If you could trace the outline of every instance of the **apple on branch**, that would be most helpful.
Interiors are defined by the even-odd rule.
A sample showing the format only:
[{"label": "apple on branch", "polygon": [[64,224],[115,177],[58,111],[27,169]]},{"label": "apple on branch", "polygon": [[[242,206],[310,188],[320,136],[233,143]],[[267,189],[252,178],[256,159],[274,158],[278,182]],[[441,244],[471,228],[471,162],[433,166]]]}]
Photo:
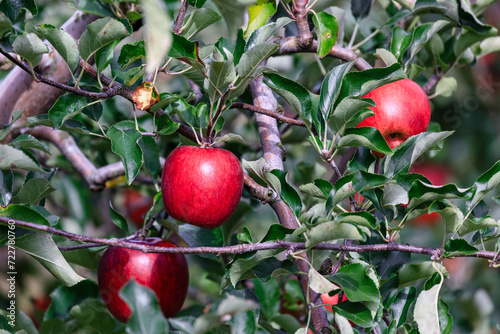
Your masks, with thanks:
[{"label": "apple on branch", "polygon": [[[424,90],[416,83],[409,79],[404,79],[384,85],[375,89],[363,97],[372,99],[376,105],[370,109],[376,114],[367,118],[358,124],[357,127],[370,126],[378,129],[386,140],[391,149],[402,143],[411,136],[416,135],[427,130],[430,121],[431,109],[429,100]],[[376,157],[383,157],[384,155],[378,152],[373,152]]]},{"label": "apple on branch", "polygon": [[[127,322],[131,316],[131,309],[119,295],[120,290],[133,278],[140,284],[153,290],[156,295],[163,314],[167,317],[172,317],[177,314],[183,305],[187,294],[189,279],[188,267],[184,254],[154,253],[146,253],[139,250],[128,249],[116,246],[112,246],[106,250],[100,261],[98,269],[98,284],[103,301],[112,315],[121,322]],[[141,241],[130,241],[138,244],[163,247],[177,247],[173,244],[159,238],[147,238]]]},{"label": "apple on branch", "polygon": [[162,196],[167,213],[173,218],[183,222],[205,228],[213,229],[220,226],[229,219],[235,210],[240,200],[243,188],[243,170],[237,157],[232,153],[224,149],[187,146],[179,146],[169,155],[165,163],[162,176]]}]

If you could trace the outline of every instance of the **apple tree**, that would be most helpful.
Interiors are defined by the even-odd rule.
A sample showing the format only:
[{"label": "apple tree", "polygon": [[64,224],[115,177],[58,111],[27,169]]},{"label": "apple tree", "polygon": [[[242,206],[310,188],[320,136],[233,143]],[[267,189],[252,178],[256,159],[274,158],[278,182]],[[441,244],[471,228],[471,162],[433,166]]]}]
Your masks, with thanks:
[{"label": "apple tree", "polygon": [[64,2],[51,0],[0,0],[0,237],[2,248],[2,269],[0,329],[1,333],[493,333],[500,330],[500,289],[498,283],[500,216],[497,185],[500,181],[498,96],[500,69],[495,52],[500,51],[500,5],[492,0],[80,0]]}]

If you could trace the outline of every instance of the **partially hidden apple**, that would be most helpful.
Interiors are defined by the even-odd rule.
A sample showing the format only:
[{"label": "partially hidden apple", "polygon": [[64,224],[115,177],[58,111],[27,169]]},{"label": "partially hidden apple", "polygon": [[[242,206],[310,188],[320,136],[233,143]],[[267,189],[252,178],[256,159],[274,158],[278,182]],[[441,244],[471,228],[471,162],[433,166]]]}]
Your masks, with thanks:
[{"label": "partially hidden apple", "polygon": [[[378,129],[391,148],[396,147],[410,137],[426,131],[430,121],[431,109],[429,100],[424,90],[416,83],[409,79],[404,79],[381,86],[375,89],[363,97],[372,99],[376,105],[370,108],[376,115],[367,118],[358,124],[357,127],[370,126]],[[383,154],[374,151],[375,156],[383,157]]]},{"label": "partially hidden apple", "polygon": [[[182,308],[187,294],[189,279],[188,267],[184,254],[154,253],[146,253],[139,250],[134,250],[115,246],[107,248],[101,259],[98,268],[98,285],[103,300],[112,315],[121,322],[127,322],[131,316],[131,309],[119,295],[120,290],[133,278],[140,284],[153,290],[157,297],[162,311],[165,317],[172,317]],[[141,241],[129,241],[139,244],[163,247],[177,247],[173,244],[159,238],[147,238]]]},{"label": "partially hidden apple", "polygon": [[149,209],[153,203],[153,199],[150,197],[143,194],[139,191],[134,189],[127,188],[125,191],[125,199],[124,203],[127,217],[138,227],[142,227],[144,220],[144,216]]},{"label": "partially hidden apple", "polygon": [[[451,172],[446,166],[440,165],[433,163],[426,163],[419,165],[413,165],[408,172],[413,173],[418,173],[428,178],[430,182],[434,185],[439,186],[444,185],[450,182]],[[437,212],[433,212],[422,215],[408,223],[412,225],[417,225],[432,226],[438,224],[441,220],[441,216]]]},{"label": "partially hidden apple", "polygon": [[205,228],[213,229],[220,226],[231,217],[237,206],[242,194],[244,174],[239,159],[232,153],[222,148],[205,148],[190,146],[180,146],[173,151],[166,160],[162,176],[162,196],[167,213],[173,218],[183,222]]},{"label": "partially hidden apple", "polygon": [[341,300],[342,301],[339,301],[340,297],[340,294],[337,294],[333,296],[331,296],[328,294],[321,294],[322,303],[326,305],[325,307],[328,311],[333,312],[332,306],[330,305],[336,305],[340,303],[348,300],[347,296],[344,293]]}]

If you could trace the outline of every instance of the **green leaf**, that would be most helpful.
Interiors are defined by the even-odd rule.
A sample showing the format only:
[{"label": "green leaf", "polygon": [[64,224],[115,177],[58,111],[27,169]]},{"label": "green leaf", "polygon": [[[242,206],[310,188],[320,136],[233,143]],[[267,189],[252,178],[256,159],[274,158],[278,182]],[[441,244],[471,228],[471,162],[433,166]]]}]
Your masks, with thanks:
[{"label": "green leaf", "polygon": [[312,183],[311,183],[300,186],[300,190],[303,192],[315,197],[322,199],[327,199],[329,194],[333,188],[333,185],[328,181],[321,179],[317,179]]},{"label": "green leaf", "polygon": [[6,206],[10,203],[12,196],[13,187],[14,173],[10,170],[2,170],[4,171],[0,171],[0,205],[5,206]]},{"label": "green leaf", "polygon": [[[55,288],[50,294],[52,301],[44,315],[45,323],[47,319],[51,319],[55,318],[64,319],[68,316],[68,311],[74,306],[79,304],[89,298],[94,298],[98,297],[99,291],[98,285],[91,280],[85,280],[71,287],[68,287],[60,285]],[[64,332],[58,332],[63,334]]]},{"label": "green leaf", "polygon": [[271,17],[276,13],[277,9],[277,4],[275,0],[258,0],[256,4],[252,5],[247,8],[249,17],[248,22],[247,30],[245,32],[244,36],[249,36],[257,29],[265,25],[270,17]]},{"label": "green leaf", "polygon": [[418,180],[412,184],[408,194],[410,201],[407,208],[412,209],[416,207],[422,203],[431,202],[437,200],[460,198],[470,197],[471,193],[470,189],[460,189],[454,184],[449,184],[442,186],[436,186],[430,185]]},{"label": "green leaf", "polygon": [[414,314],[414,318],[417,323],[420,332],[435,333],[441,333],[440,328],[438,311],[438,307],[439,293],[442,286],[442,279],[441,283],[433,286],[430,290],[425,290],[420,293],[416,301],[415,305]]},{"label": "green leaf", "polygon": [[36,34],[32,33],[27,33],[29,34],[22,35],[16,38],[12,45],[14,52],[20,56],[24,58],[30,63],[31,67],[37,66],[40,62],[42,58],[43,54],[48,53],[49,49]]},{"label": "green leaf", "polygon": [[49,119],[54,123],[56,127],[60,128],[66,120],[70,119],[81,112],[88,104],[86,98],[83,96],[75,94],[67,94],[58,98],[57,100],[48,112]]},{"label": "green leaf", "polygon": [[437,85],[435,91],[434,96],[438,96],[449,97],[453,94],[453,92],[457,90],[458,86],[458,84],[455,78],[453,77],[445,77],[440,80]]},{"label": "green leaf", "polygon": [[372,5],[372,1],[358,0],[352,0],[351,3],[351,9],[352,13],[356,20],[366,17],[369,13]]},{"label": "green leaf", "polygon": [[305,87],[293,80],[287,78],[275,73],[265,73],[264,77],[270,81],[265,82],[270,88],[288,102],[294,111],[299,114],[310,130],[313,124],[312,103],[309,91]]},{"label": "green leaf", "polygon": [[490,37],[483,40],[474,48],[474,52],[477,58],[479,58],[491,53],[498,52],[500,51],[500,36],[496,36],[494,37]]},{"label": "green leaf", "polygon": [[242,161],[242,165],[245,170],[250,174],[252,173],[260,177],[261,180],[266,181],[267,179],[265,173],[266,160],[263,158],[258,159],[260,160],[252,161],[246,161],[244,158]]},{"label": "green leaf", "polygon": [[474,193],[473,197],[466,203],[466,210],[470,211],[477,206],[480,201],[484,198],[486,194],[495,188],[500,182],[500,161],[497,161],[491,168],[480,176],[473,185]]},{"label": "green leaf", "polygon": [[3,129],[0,129],[0,142],[4,140],[7,136],[10,130],[12,125],[21,117],[24,111],[14,111],[12,114],[12,119],[10,123],[11,124],[5,125],[4,124]]},{"label": "green leaf", "polygon": [[[398,278],[398,284],[399,288],[402,288],[413,285],[416,282],[422,279],[426,279],[432,276],[436,271],[433,266],[431,261],[425,261],[425,262],[406,264],[399,270],[397,278]],[[437,267],[447,278],[448,274],[445,267],[438,263],[436,263]]]},{"label": "green leaf", "polygon": [[436,33],[449,24],[449,21],[443,20],[439,20],[431,23],[425,23],[418,26],[414,29],[413,34],[412,41],[410,49],[410,56],[407,63],[415,57],[415,56]]},{"label": "green leaf", "polygon": [[127,327],[130,333],[138,334],[159,333],[163,333],[168,329],[168,324],[162,313],[156,294],[150,289],[137,283],[133,277],[122,289],[119,294],[128,305],[132,312],[131,317],[127,324]]},{"label": "green leaf", "polygon": [[0,144],[0,170],[5,170],[18,169],[34,171],[43,173],[45,171],[38,165],[40,164],[24,152],[8,145],[4,145]]},{"label": "green leaf", "polygon": [[5,32],[9,31],[12,27],[12,23],[8,17],[2,12],[0,10],[0,39],[4,34]]},{"label": "green leaf", "polygon": [[180,123],[175,122],[166,114],[162,114],[157,120],[157,132],[162,135],[169,135],[177,131],[177,130],[180,126]]},{"label": "green leaf", "polygon": [[26,205],[11,204],[4,208],[0,207],[0,216],[29,222],[41,225],[51,226],[49,222],[43,215]]},{"label": "green leaf", "polygon": [[390,305],[390,309],[392,314],[393,319],[396,321],[396,328],[401,327],[405,323],[407,319],[408,313],[412,304],[416,298],[416,287],[405,287],[398,292],[393,301]]},{"label": "green leaf", "polygon": [[334,282],[341,286],[346,295],[351,302],[374,302],[379,303],[381,298],[378,286],[378,279],[376,282],[369,274],[370,266],[359,263],[354,263],[356,264],[344,265],[331,277]]},{"label": "green leaf", "polygon": [[127,183],[130,185],[138,174],[143,162],[143,153],[138,141],[142,136],[139,131],[135,128],[135,123],[132,121],[122,121],[112,126],[108,131],[107,135],[110,139],[112,144],[111,148],[114,153],[120,156],[121,159],[125,166]]},{"label": "green leaf", "polygon": [[196,8],[200,8],[205,4],[206,0],[187,0],[188,4]]},{"label": "green leaf", "polygon": [[399,62],[402,58],[406,51],[410,46],[413,39],[413,34],[408,32],[400,26],[397,25],[392,29],[393,35],[391,42],[390,49]]},{"label": "green leaf", "polygon": [[243,26],[244,22],[244,18],[245,12],[246,7],[255,4],[257,0],[213,0],[213,1],[221,13],[227,26],[229,37],[232,38],[235,36],[236,32],[239,27]]},{"label": "green leaf", "polygon": [[208,88],[208,93],[212,100],[216,99],[218,93],[224,93],[231,83],[235,80],[236,76],[236,72],[234,67],[232,54],[228,53],[227,60],[223,61],[218,61],[214,59],[211,61],[208,73],[210,84]]},{"label": "green leaf", "polygon": [[25,183],[23,186],[13,198],[11,202],[14,204],[28,204],[33,205],[38,204],[41,200],[47,196],[55,190],[50,183],[50,182],[43,178],[33,178]]},{"label": "green leaf", "polygon": [[69,318],[71,322],[76,322],[80,328],[88,328],[88,330],[97,333],[115,333],[116,322],[103,303],[96,299],[88,298],[81,303],[72,307],[69,311]]},{"label": "green leaf", "polygon": [[27,234],[16,239],[15,247],[25,252],[33,257],[56,277],[60,283],[66,286],[72,286],[85,279],[85,278],[78,275],[71,267],[64,258],[54,242],[51,236],[44,233]]},{"label": "green leaf", "polygon": [[222,16],[217,12],[209,8],[202,8],[195,11],[190,15],[185,18],[185,27],[181,33],[182,36],[189,40],[196,36],[200,32],[209,26],[221,20]]},{"label": "green leaf", "polygon": [[144,165],[153,178],[157,178],[161,171],[160,158],[160,154],[158,144],[153,137],[146,136],[139,139],[139,144],[141,147],[143,153],[143,157]]},{"label": "green leaf", "polygon": [[318,38],[318,48],[317,53],[320,58],[326,57],[335,44],[338,38],[339,30],[339,24],[336,18],[332,15],[325,12],[321,12],[313,15],[313,22],[317,30]]},{"label": "green leaf", "polygon": [[24,134],[17,137],[13,140],[10,143],[11,146],[14,146],[18,148],[27,149],[36,149],[44,152],[48,154],[50,154],[50,149],[48,145],[40,141],[31,135]]},{"label": "green leaf", "polygon": [[358,124],[353,124],[352,120],[357,119],[357,116],[364,111],[370,112],[369,107],[376,105],[371,99],[344,98],[338,105],[330,119],[330,125],[333,132],[338,134],[342,136],[345,128],[355,127]]},{"label": "green leaf", "polygon": [[111,203],[110,202],[109,211],[109,216],[112,222],[121,229],[125,231],[127,235],[128,234],[130,233],[128,228],[128,224],[126,219],[119,213],[114,209]]},{"label": "green leaf", "polygon": [[99,74],[107,68],[113,59],[115,48],[120,40],[115,40],[98,50],[95,54],[95,61],[97,70]]},{"label": "green leaf", "polygon": [[441,132],[424,132],[409,138],[403,143],[394,148],[394,154],[386,159],[385,162],[384,169],[386,176],[391,178],[400,173],[407,173],[410,167],[416,160],[419,157],[435,145],[452,134],[454,132],[448,131]]},{"label": "green leaf", "polygon": [[232,100],[236,97],[242,94],[247,86],[252,80],[266,71],[270,70],[265,67],[259,67],[260,63],[276,52],[279,48],[275,43],[266,42],[255,46],[243,54],[239,63],[236,69],[238,76],[233,89],[231,91],[228,97],[229,100]]},{"label": "green leaf", "polygon": [[21,329],[24,331],[19,331],[15,333],[22,334],[38,334],[38,331],[32,319],[22,311],[18,311],[20,312],[17,314],[16,323],[16,329]]},{"label": "green leaf", "polygon": [[259,300],[261,307],[262,313],[266,319],[271,319],[279,313],[280,307],[280,293],[281,288],[279,283],[276,279],[272,279],[265,283],[260,281],[259,279],[255,279],[252,281],[254,284],[254,289],[255,293]]},{"label": "green leaf", "polygon": [[[299,195],[295,189],[288,183],[286,179],[287,171],[279,170],[275,169],[268,173],[266,173],[266,177],[275,191],[279,194],[283,201],[291,208],[297,218],[302,208],[302,203]],[[274,175],[277,179],[278,182],[274,182],[274,178],[270,177],[270,174]]]},{"label": "green leaf", "polygon": [[[269,41],[270,38],[276,35],[279,31],[281,29],[293,21],[293,20],[287,17],[280,17],[274,22],[269,23],[264,26],[259,28],[252,33],[248,39],[246,45],[243,45],[244,40],[240,43],[244,48],[244,52],[248,51],[255,46]],[[236,47],[235,49],[235,59],[236,57]]]},{"label": "green leaf", "polygon": [[143,39],[142,41],[138,41],[123,45],[118,58],[117,61],[121,68],[125,68],[132,64],[135,61],[146,57],[146,53]]},{"label": "green leaf", "polygon": [[328,221],[320,224],[312,228],[308,233],[309,237],[306,242],[306,247],[310,248],[319,243],[324,242],[328,242],[339,239],[348,239],[352,240],[365,241],[370,234],[369,229],[346,222],[336,221]]},{"label": "green leaf", "polygon": [[445,257],[452,257],[462,255],[469,255],[477,253],[479,250],[475,247],[471,246],[466,240],[460,239],[451,239],[446,243],[445,248]]},{"label": "green leaf", "polygon": [[378,130],[378,129],[371,127],[360,127],[358,128],[352,128],[345,130],[344,134],[341,138],[337,145],[338,147],[353,146],[361,146],[382,153],[386,155],[392,155],[392,151],[384,138]]},{"label": "green leaf", "polygon": [[237,142],[242,144],[247,145],[247,144],[243,138],[242,136],[236,134],[230,133],[228,133],[220,137],[216,140],[217,143],[232,142]]},{"label": "green leaf", "polygon": [[[323,81],[320,92],[319,107],[320,114],[322,117],[323,123],[326,124],[332,115],[334,106],[340,93],[344,78],[350,70],[354,64],[354,62],[349,62],[335,67],[328,73]],[[324,127],[321,129],[317,129],[321,135]]]},{"label": "green leaf", "polygon": [[413,10],[416,2],[416,0],[394,0],[398,3],[406,8],[410,10]]},{"label": "green leaf", "polygon": [[94,53],[103,47],[115,41],[130,35],[123,23],[110,17],[98,19],[88,25],[87,26],[85,31],[81,35],[79,43],[79,49],[81,57],[87,62]]},{"label": "green leaf", "polygon": [[157,67],[163,66],[165,55],[168,53],[173,41],[170,16],[164,7],[163,1],[157,0],[142,0],[141,3],[143,7],[144,32],[144,36],[147,59],[146,72],[147,74],[154,73]]},{"label": "green leaf", "polygon": [[452,329],[453,321],[453,319],[450,313],[449,314],[450,307],[440,298],[438,302],[438,312],[440,325],[441,333],[444,334],[450,334]]},{"label": "green leaf", "polygon": [[338,180],[329,195],[326,204],[327,212],[331,212],[338,203],[347,198],[367,189],[381,186],[387,183],[389,179],[382,175],[374,174],[363,171],[358,171],[358,172],[344,176]]},{"label": "green leaf", "polygon": [[80,60],[80,56],[76,42],[73,37],[61,28],[57,28],[51,25],[47,24],[43,24],[43,25],[35,27],[35,30],[48,40],[58,53],[59,53],[66,63],[70,71],[70,72],[74,72],[78,66]]},{"label": "green leaf", "polygon": [[337,98],[335,107],[346,97],[354,97],[361,98],[374,89],[389,83],[406,78],[406,76],[399,64],[395,64],[388,67],[382,68],[375,68],[357,72],[351,72],[345,75],[342,85],[340,93]]},{"label": "green leaf", "polygon": [[322,275],[315,269],[312,267],[310,267],[308,276],[310,289],[320,294],[327,294],[331,292],[332,291],[341,289],[340,288],[340,287],[334,284]]},{"label": "green leaf", "polygon": [[373,319],[372,312],[364,304],[360,303],[354,303],[346,301],[338,305],[333,305],[332,308],[334,314],[338,314],[346,318],[356,324],[362,327],[368,328],[373,326]]},{"label": "green leaf", "polygon": [[189,60],[193,60],[202,64],[201,60],[200,60],[198,52],[199,52],[198,46],[198,42],[194,42],[190,41],[184,37],[179,35],[173,34],[173,40],[172,45],[167,56],[176,58]]}]

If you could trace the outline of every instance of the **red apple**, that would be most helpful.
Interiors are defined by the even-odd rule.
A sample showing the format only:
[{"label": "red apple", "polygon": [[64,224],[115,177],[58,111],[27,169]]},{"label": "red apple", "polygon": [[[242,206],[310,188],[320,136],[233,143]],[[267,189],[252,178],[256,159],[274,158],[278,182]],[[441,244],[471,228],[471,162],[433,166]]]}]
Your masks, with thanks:
[{"label": "red apple", "polygon": [[[400,144],[410,137],[420,133],[426,131],[430,121],[431,109],[429,100],[424,90],[418,84],[408,78],[378,87],[363,97],[370,98],[375,102],[376,106],[370,108],[376,115],[367,118],[357,125],[357,127],[368,126],[377,128],[381,133],[391,148],[393,148]],[[384,156],[379,153],[374,152],[378,156]]]},{"label": "red apple", "polygon": [[[119,292],[133,277],[136,282],[153,290],[158,298],[159,304],[165,317],[172,317],[181,309],[187,295],[189,276],[187,262],[183,254],[150,253],[114,246],[106,250],[100,261],[98,269],[98,284],[103,301],[113,316],[121,322],[127,322],[131,315],[131,310],[124,300],[119,296]],[[147,238],[141,241],[130,241],[139,244],[164,247],[177,247],[170,242],[157,238]]]},{"label": "red apple", "polygon": [[[331,296],[328,294],[321,294],[321,297],[323,304],[328,304],[328,305],[324,307],[331,312],[333,312],[332,306],[329,305],[335,305],[339,304],[339,300],[340,294],[337,294],[333,296]],[[347,296],[344,293],[341,300],[341,302],[346,301],[348,300]]]},{"label": "red apple", "polygon": [[125,189],[125,202],[124,202],[126,213],[129,219],[138,227],[142,227],[144,220],[144,216],[149,209],[153,203],[153,199],[143,194],[137,190],[129,188]]},{"label": "red apple", "polygon": [[236,156],[227,150],[216,148],[203,148],[191,146],[179,146],[169,155],[165,163],[162,178],[162,195],[166,211],[172,217],[183,222],[205,228],[215,228],[221,226],[234,212],[239,202],[243,187],[243,171],[240,163]]},{"label": "red apple", "polygon": [[[433,185],[443,185],[449,183],[451,174],[450,170],[444,166],[430,163],[419,165],[414,165],[410,168],[409,172],[414,173],[418,173],[424,176],[429,179]],[[437,224],[441,221],[441,217],[437,212],[433,212],[422,215],[408,223],[414,225],[419,225],[432,226]]]}]

